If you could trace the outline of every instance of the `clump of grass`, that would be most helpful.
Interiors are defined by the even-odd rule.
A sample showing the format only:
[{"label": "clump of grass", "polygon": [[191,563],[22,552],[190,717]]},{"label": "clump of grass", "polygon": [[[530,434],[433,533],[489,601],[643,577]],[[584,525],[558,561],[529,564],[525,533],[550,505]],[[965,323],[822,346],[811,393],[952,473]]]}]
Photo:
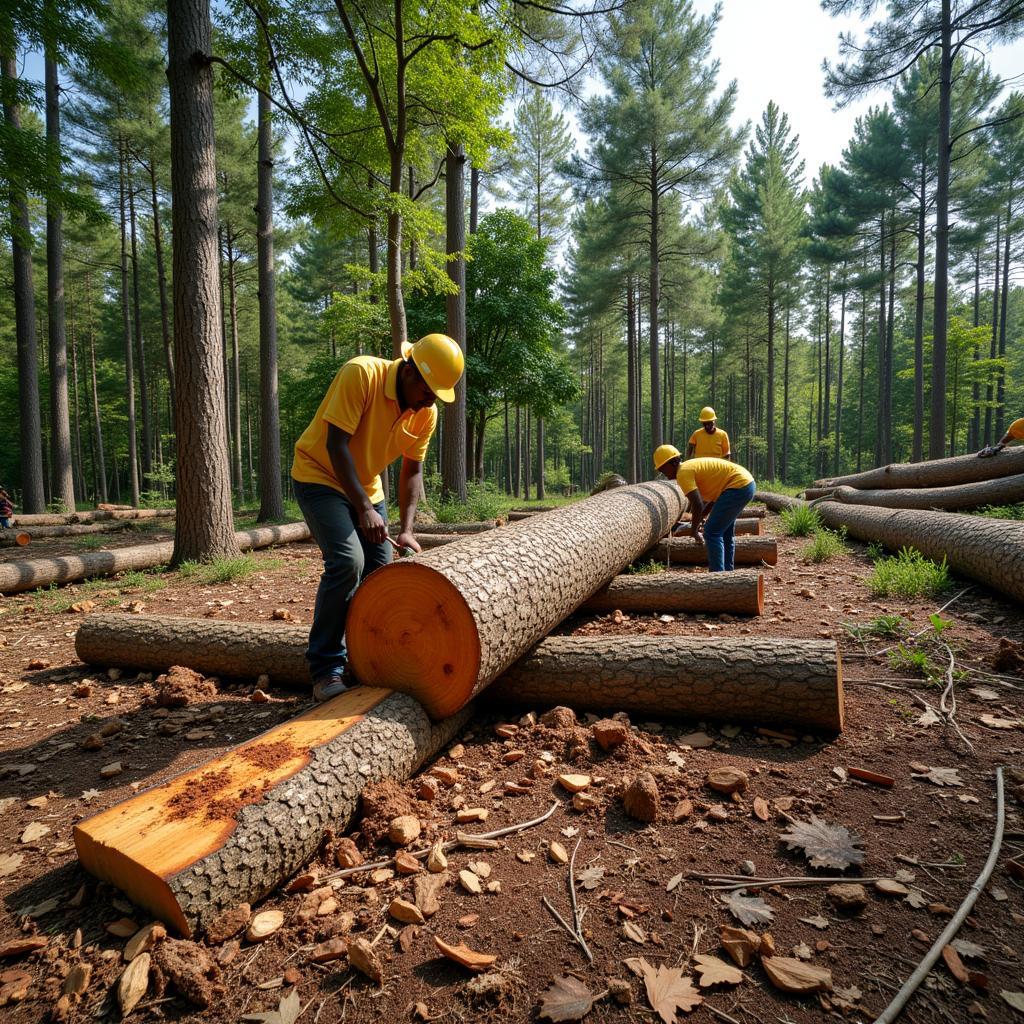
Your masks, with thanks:
[{"label": "clump of grass", "polygon": [[1020,521],[1024,521],[1024,503],[1018,503],[1009,505],[995,506],[985,506],[978,510],[976,514],[986,517]]},{"label": "clump of grass", "polygon": [[508,499],[497,492],[490,485],[473,483],[467,486],[467,497],[465,503],[445,498],[434,503],[434,510],[439,522],[444,523],[471,522],[494,519],[506,512],[510,503]]},{"label": "clump of grass", "polygon": [[888,654],[890,664],[893,669],[915,673],[931,680],[937,678],[938,671],[926,651],[918,647],[910,647],[900,644]]},{"label": "clump of grass", "polygon": [[817,511],[806,505],[802,505],[782,510],[780,516],[783,528],[787,536],[802,537],[811,535],[822,529],[822,524],[820,516]]},{"label": "clump of grass", "polygon": [[870,542],[867,548],[867,552],[872,561],[876,561],[884,556],[884,546],[879,542]]},{"label": "clump of grass", "polygon": [[887,596],[914,597],[923,596],[936,597],[949,590],[952,584],[946,558],[939,563],[927,558],[914,548],[903,547],[896,556],[876,560],[872,574],[868,580],[868,586],[874,596]]},{"label": "clump of grass", "polygon": [[645,575],[660,573],[666,571],[666,565],[656,560],[652,559],[645,562],[632,564],[625,569],[628,574]]},{"label": "clump of grass", "polygon": [[873,637],[884,638],[896,638],[907,635],[909,631],[909,623],[902,616],[894,614],[886,614],[877,617],[864,624],[843,623],[843,627],[850,635],[859,640]]},{"label": "clump of grass", "polygon": [[107,543],[107,539],[105,536],[92,534],[79,537],[75,539],[75,547],[80,550],[97,550],[105,547]]},{"label": "clump of grass", "polygon": [[811,542],[803,550],[803,557],[805,561],[816,563],[826,562],[847,552],[845,541],[846,532],[844,528],[837,532],[823,528],[814,531]]},{"label": "clump of grass", "polygon": [[119,590],[141,590],[145,592],[151,592],[163,589],[167,586],[167,581],[162,578],[163,567],[158,567],[149,571],[128,570],[119,575],[114,584]]},{"label": "clump of grass", "polygon": [[235,558],[219,558],[207,563],[200,563],[192,561],[183,562],[178,568],[179,577],[186,579],[192,578],[202,584],[215,584],[241,581],[263,568],[273,568],[267,561],[260,563],[249,554]]}]

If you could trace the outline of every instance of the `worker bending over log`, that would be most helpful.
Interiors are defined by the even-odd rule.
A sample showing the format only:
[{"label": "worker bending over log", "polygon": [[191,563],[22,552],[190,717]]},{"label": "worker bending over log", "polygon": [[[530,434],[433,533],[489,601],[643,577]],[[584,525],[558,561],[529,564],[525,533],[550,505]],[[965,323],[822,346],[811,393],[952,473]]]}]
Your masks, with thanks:
[{"label": "worker bending over log", "polygon": [[978,452],[978,457],[990,457],[996,455],[1008,445],[1015,441],[1019,441],[1024,442],[1024,416],[1012,422],[1004,435],[997,444],[983,448],[982,450]]},{"label": "worker bending over log", "polygon": [[687,459],[708,457],[732,460],[730,441],[727,433],[722,429],[717,427],[717,418],[715,410],[710,407],[704,407],[699,414],[700,427],[694,431],[689,440],[687,450]]},{"label": "worker bending over log", "polygon": [[683,461],[678,449],[668,444],[657,447],[654,456],[654,463],[657,470],[670,480],[674,478],[688,501],[691,519],[688,533],[696,541],[701,541],[701,524],[707,519],[703,532],[710,572],[732,571],[735,567],[735,523],[743,509],[753,498],[756,490],[754,479],[746,469],[719,458],[700,458]]},{"label": "worker bending over log", "polygon": [[[358,356],[345,363],[336,375],[310,424],[296,443],[292,472],[297,501],[324,558],[324,568],[318,589],[306,657],[314,683],[314,696],[321,701],[337,696],[353,682],[348,673],[345,627],[349,602],[364,576],[391,561],[392,547],[420,552],[413,525],[422,482],[422,466],[437,420],[435,397],[450,403],[464,368],[464,355],[454,340],[442,334],[429,334],[413,344],[404,341],[400,360]],[[389,539],[386,502],[379,473],[399,457],[403,457],[399,481],[400,530],[396,542]]]}]

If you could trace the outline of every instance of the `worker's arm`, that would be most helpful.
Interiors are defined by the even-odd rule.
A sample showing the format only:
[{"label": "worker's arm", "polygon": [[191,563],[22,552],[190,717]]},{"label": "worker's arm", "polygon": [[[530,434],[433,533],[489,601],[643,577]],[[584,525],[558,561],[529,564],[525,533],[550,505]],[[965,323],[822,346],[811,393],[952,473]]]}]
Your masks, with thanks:
[{"label": "worker's arm", "polygon": [[689,534],[694,540],[699,540],[700,530],[701,525],[707,513],[709,506],[705,506],[699,490],[695,489],[685,495],[688,502],[691,518]]},{"label": "worker's arm", "polygon": [[422,479],[422,462],[403,457],[399,481],[399,512],[400,530],[397,540],[399,547],[409,548],[418,553],[422,550],[414,535],[414,522],[419,496],[423,486]]},{"label": "worker's arm", "polygon": [[359,527],[372,543],[386,543],[387,532],[385,520],[375,509],[359,479],[349,447],[351,435],[332,424],[328,424],[327,451],[335,478],[338,480],[344,494],[356,509]]},{"label": "worker's arm", "polygon": [[733,453],[729,451],[725,453],[724,458],[729,461],[734,462],[735,460]]},{"label": "worker's arm", "polygon": [[688,460],[694,457],[695,450],[696,446],[692,442],[688,444],[686,457]]}]

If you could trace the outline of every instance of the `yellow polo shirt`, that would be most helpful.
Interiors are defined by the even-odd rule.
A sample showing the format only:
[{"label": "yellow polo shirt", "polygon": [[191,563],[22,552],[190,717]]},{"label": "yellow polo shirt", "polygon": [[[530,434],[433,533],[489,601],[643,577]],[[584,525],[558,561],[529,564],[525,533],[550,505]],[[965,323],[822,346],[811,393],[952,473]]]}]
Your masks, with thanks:
[{"label": "yellow polo shirt", "polygon": [[714,433],[710,434],[703,428],[698,428],[690,437],[689,444],[694,446],[694,458],[703,458],[712,457],[724,459],[729,453],[731,449],[728,434],[722,429],[717,427]]},{"label": "yellow polo shirt", "polygon": [[1024,416],[1011,423],[1007,430],[1007,432],[1012,439],[1017,440],[1024,440]]},{"label": "yellow polo shirt", "polygon": [[753,477],[746,469],[726,460],[715,458],[696,458],[682,462],[677,472],[677,482],[684,495],[697,489],[705,503],[715,501],[725,490],[744,487],[753,482]]},{"label": "yellow polo shirt", "polygon": [[379,473],[401,455],[419,463],[424,460],[437,420],[436,407],[401,412],[397,397],[397,375],[402,359],[392,361],[370,356],[357,356],[344,364],[334,378],[313,419],[296,443],[291,474],[299,482],[322,484],[343,492],[333,470],[327,450],[328,424],[333,425],[351,435],[349,446],[359,480],[373,504],[385,500]]}]

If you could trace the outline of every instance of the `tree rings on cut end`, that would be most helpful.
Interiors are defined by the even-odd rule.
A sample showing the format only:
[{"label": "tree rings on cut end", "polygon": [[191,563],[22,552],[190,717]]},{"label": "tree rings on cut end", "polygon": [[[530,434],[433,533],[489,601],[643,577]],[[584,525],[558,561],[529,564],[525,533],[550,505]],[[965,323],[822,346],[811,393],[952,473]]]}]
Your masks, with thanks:
[{"label": "tree rings on cut end", "polygon": [[350,664],[357,679],[366,685],[387,687],[415,697],[433,719],[439,720],[456,713],[471,697],[480,672],[481,648],[477,624],[465,599],[447,577],[429,566],[412,561],[402,561],[376,570],[360,585],[349,608],[346,631]]}]

